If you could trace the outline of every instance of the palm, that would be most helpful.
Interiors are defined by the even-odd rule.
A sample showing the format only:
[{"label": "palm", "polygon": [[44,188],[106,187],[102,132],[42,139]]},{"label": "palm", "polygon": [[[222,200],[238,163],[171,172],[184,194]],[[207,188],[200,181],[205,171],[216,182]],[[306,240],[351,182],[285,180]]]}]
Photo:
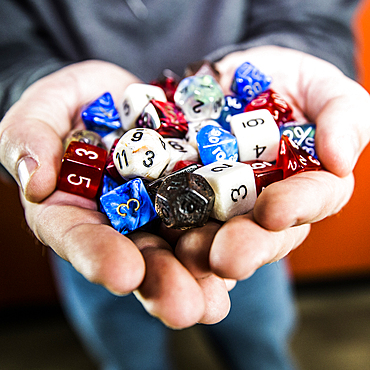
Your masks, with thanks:
[{"label": "palm", "polygon": [[[91,282],[101,284],[113,293],[121,295],[134,291],[138,298],[151,314],[160,317],[163,322],[172,327],[186,327],[201,321],[205,314],[206,306],[203,290],[204,284],[199,285],[194,277],[174,256],[170,245],[159,237],[144,233],[133,233],[129,238],[122,235],[112,228],[104,214],[98,212],[96,202],[76,195],[60,191],[54,191],[63,153],[62,139],[71,129],[80,125],[79,113],[80,107],[107,91],[111,92],[115,100],[122,95],[127,85],[138,80],[132,75],[118,67],[107,63],[97,61],[73,65],[39,81],[28,89],[20,101],[11,109],[2,122],[1,160],[17,180],[17,170],[18,158],[25,156],[35,158],[38,162],[38,167],[24,188],[21,198],[28,224],[40,241],[51,248],[59,255],[68,261]],[[229,307],[228,297],[222,279],[217,280],[221,293],[212,294],[213,299],[221,294],[224,303],[219,308],[217,318],[204,318],[203,322],[218,321],[227,314]],[[14,149],[10,157],[7,143],[14,143]]]},{"label": "palm", "polygon": [[302,173],[267,187],[258,198],[253,212],[247,215],[236,217],[226,223],[216,234],[210,250],[209,260],[212,269],[220,276],[238,279],[246,278],[262,265],[281,258],[301,243],[308,233],[310,224],[339,211],[350,198],[353,188],[353,177],[351,172],[358,156],[369,140],[369,123],[365,119],[369,96],[359,85],[347,78],[333,66],[316,58],[293,50],[267,46],[231,54],[220,61],[217,66],[222,76],[221,83],[226,92],[229,88],[235,69],[244,62],[248,61],[273,78],[272,88],[283,96],[293,108],[296,120],[304,122],[308,120],[317,124],[316,139],[316,148],[321,161],[327,171],[311,172]]},{"label": "palm", "polygon": [[[368,123],[362,119],[367,116],[368,97],[360,87],[342,76],[328,64],[312,64],[310,57],[303,57],[301,53],[267,46],[229,55],[218,63],[222,78],[221,82],[226,92],[236,67],[248,60],[273,77],[273,88],[283,96],[294,109],[297,120],[306,119],[317,122],[317,152],[327,171],[301,174],[267,187],[258,199],[253,212],[234,218],[223,225],[211,221],[205,227],[179,233],[167,229],[163,235],[168,242],[157,236],[138,232],[125,237],[109,226],[107,218],[96,209],[96,203],[78,196],[54,190],[63,152],[62,139],[74,125],[78,125],[77,113],[81,106],[109,90],[115,99],[121,96],[127,84],[139,81],[132,75],[118,67],[104,62],[88,62],[69,67],[43,80],[31,87],[5,117],[0,128],[0,159],[7,169],[18,180],[17,167],[21,157],[36,157],[39,166],[25,187],[22,199],[28,223],[38,238],[75,266],[89,280],[103,285],[116,294],[124,294],[134,290],[146,309],[170,326],[185,327],[199,321],[207,323],[217,322],[227,314],[229,307],[227,289],[234,283],[222,278],[245,279],[262,265],[282,257],[302,242],[309,232],[309,224],[338,211],[350,197],[353,188],[352,167],[369,138]],[[342,148],[350,147],[349,136],[356,145],[356,150],[346,155]],[[170,243],[176,246],[174,258]],[[344,144],[338,149],[337,140]]]}]

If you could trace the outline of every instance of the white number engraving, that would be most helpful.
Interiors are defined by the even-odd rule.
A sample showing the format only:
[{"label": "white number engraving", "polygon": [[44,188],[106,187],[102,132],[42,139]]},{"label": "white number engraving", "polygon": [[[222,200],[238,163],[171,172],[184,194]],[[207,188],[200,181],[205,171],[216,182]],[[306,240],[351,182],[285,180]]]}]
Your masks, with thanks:
[{"label": "white number engraving", "polygon": [[87,151],[86,149],[82,148],[77,148],[75,151],[75,153],[79,156],[88,156],[89,159],[93,160],[98,159],[98,154],[96,152],[92,151]]},{"label": "white number engraving", "polygon": [[[67,177],[67,181],[73,185],[79,186],[80,184],[81,186],[84,180],[86,181],[86,188],[89,188],[91,180],[91,179],[86,177],[78,176],[75,174],[71,174]],[[71,179],[75,177],[78,177],[79,179],[79,181],[77,182]]]}]

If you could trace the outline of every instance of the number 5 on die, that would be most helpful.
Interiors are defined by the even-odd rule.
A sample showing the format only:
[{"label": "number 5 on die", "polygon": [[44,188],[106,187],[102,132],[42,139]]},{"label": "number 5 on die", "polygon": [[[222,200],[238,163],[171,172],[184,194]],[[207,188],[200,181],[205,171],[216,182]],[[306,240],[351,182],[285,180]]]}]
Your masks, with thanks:
[{"label": "number 5 on die", "polygon": [[83,196],[87,198],[94,198],[98,191],[101,181],[105,164],[106,162],[107,152],[103,149],[96,146],[76,141],[72,141],[69,145],[62,160],[62,165],[57,184],[57,189]]}]

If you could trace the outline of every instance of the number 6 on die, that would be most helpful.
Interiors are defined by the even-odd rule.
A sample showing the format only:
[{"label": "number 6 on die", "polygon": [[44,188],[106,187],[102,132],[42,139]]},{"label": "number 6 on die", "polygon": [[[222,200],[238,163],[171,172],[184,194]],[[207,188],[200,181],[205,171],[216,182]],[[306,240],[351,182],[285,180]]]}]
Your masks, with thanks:
[{"label": "number 6 on die", "polygon": [[239,160],[242,162],[254,160],[259,160],[271,162],[276,160],[278,154],[280,138],[280,134],[279,129],[271,113],[266,108],[258,110],[242,113],[232,116],[230,123],[232,133],[234,134],[237,140],[239,153]]}]

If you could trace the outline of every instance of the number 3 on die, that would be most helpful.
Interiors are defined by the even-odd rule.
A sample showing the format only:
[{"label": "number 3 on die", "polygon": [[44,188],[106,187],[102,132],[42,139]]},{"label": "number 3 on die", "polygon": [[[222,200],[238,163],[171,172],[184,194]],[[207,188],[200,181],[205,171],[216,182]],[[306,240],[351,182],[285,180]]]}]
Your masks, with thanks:
[{"label": "number 3 on die", "polygon": [[227,160],[209,164],[198,169],[194,173],[201,175],[209,182],[215,193],[215,201],[211,216],[212,217],[221,221],[226,221],[237,215],[245,214],[253,208],[257,197],[253,170],[251,166],[243,163]]},{"label": "number 3 on die", "polygon": [[62,160],[62,164],[57,185],[57,189],[83,196],[87,198],[94,198],[96,195],[99,188],[107,156],[107,152],[103,149],[96,146],[76,141],[72,141],[69,145]]}]

